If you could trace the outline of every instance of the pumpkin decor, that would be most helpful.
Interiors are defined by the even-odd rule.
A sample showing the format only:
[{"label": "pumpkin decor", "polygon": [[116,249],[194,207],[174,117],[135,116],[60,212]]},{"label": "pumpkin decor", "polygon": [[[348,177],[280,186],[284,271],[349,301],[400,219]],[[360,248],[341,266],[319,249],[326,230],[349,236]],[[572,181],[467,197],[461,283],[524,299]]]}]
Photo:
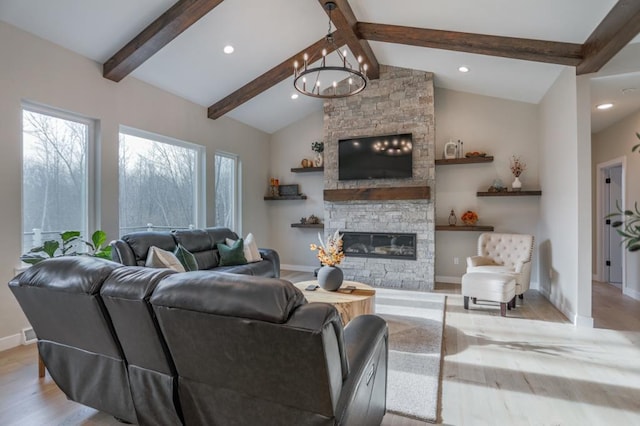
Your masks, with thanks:
[{"label": "pumpkin decor", "polygon": [[478,215],[474,211],[468,210],[461,217],[461,219],[465,225],[472,226],[476,224],[478,220]]}]

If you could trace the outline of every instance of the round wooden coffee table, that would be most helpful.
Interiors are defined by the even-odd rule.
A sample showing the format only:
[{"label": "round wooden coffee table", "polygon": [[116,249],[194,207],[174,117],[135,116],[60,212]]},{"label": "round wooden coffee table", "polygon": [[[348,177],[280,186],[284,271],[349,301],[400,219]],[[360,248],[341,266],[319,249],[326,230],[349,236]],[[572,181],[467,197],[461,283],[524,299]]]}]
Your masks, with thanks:
[{"label": "round wooden coffee table", "polygon": [[[344,325],[357,316],[364,314],[371,314],[375,312],[375,289],[365,284],[352,281],[344,281],[340,289],[334,292],[325,290],[319,287],[313,291],[307,291],[304,289],[310,285],[319,285],[316,280],[295,283],[294,285],[303,292],[308,302],[320,302],[329,303],[335,306],[341,318]],[[354,291],[350,293],[345,292],[344,287],[351,286],[357,287]]]}]

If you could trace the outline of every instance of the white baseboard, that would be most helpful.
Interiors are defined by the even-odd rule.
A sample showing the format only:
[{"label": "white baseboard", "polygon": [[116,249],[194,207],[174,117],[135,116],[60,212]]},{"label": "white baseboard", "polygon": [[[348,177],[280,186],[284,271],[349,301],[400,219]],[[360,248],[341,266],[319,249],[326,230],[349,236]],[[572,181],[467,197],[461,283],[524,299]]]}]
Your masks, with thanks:
[{"label": "white baseboard", "polygon": [[436,282],[445,283],[450,283],[461,284],[461,277],[449,276],[435,276],[435,280]]},{"label": "white baseboard", "polygon": [[0,351],[7,350],[18,346],[23,343],[22,333],[16,334],[0,338]]},{"label": "white baseboard", "polygon": [[630,288],[626,287],[623,291],[623,294],[637,300],[640,300],[640,292]]},{"label": "white baseboard", "polygon": [[593,328],[594,326],[594,321],[593,317],[589,316],[589,317],[577,315],[574,315],[573,319],[573,323],[576,327],[587,328]]},{"label": "white baseboard", "polygon": [[281,264],[280,267],[281,270],[295,271],[302,272],[309,272],[313,273],[319,266],[309,266],[299,265]]}]

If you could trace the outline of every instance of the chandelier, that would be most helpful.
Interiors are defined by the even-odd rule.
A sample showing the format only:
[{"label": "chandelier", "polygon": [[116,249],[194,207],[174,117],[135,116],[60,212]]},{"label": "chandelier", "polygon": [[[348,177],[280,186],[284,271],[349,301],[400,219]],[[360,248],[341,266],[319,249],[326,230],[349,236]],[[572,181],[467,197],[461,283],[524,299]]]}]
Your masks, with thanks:
[{"label": "chandelier", "polygon": [[329,28],[325,39],[330,48],[337,53],[335,60],[328,59],[327,49],[322,49],[322,58],[319,66],[310,67],[308,63],[309,57],[306,52],[303,56],[303,63],[300,68],[298,61],[294,61],[294,88],[299,92],[305,95],[318,98],[339,98],[351,96],[361,92],[367,86],[367,64],[363,64],[361,56],[357,58],[357,68],[353,67],[347,59],[347,49],[341,52],[336,45],[331,32],[331,11],[337,7],[335,2],[329,1],[323,4],[329,15]]}]

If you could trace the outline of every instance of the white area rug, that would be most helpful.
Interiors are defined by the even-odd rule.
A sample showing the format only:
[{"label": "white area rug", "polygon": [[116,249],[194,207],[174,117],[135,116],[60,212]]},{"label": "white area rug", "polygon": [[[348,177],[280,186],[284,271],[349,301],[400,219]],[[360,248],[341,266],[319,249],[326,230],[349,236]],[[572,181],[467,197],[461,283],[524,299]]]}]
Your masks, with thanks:
[{"label": "white area rug", "polygon": [[440,395],[440,378],[444,321],[445,296],[440,294],[376,288],[376,313],[387,321],[390,333],[389,338],[388,380],[387,393],[387,411],[407,417],[434,423],[437,421]]}]

